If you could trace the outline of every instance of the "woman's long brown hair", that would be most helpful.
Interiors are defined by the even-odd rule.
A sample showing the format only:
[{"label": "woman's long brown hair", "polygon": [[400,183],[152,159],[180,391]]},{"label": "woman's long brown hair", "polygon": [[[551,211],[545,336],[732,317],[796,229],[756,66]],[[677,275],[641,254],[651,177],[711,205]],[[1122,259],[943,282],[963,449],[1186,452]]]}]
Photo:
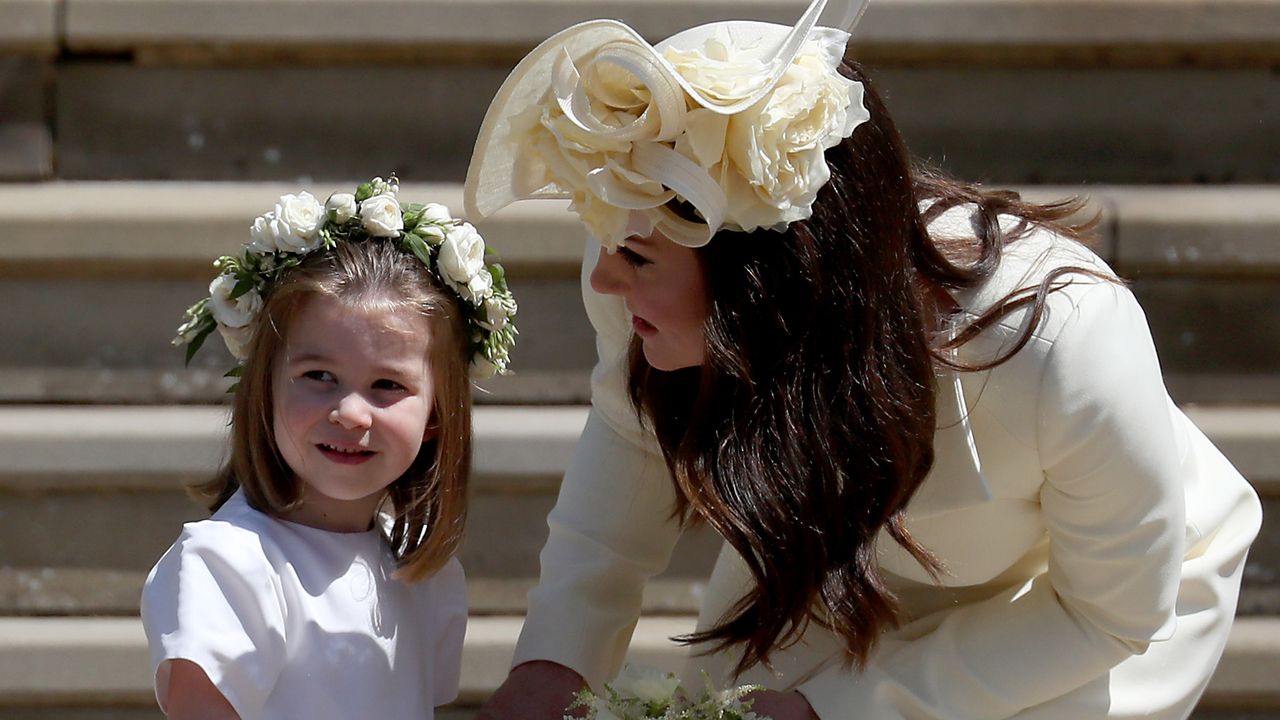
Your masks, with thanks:
[{"label": "woman's long brown hair", "polygon": [[411,466],[386,490],[394,522],[386,538],[398,561],[400,577],[413,582],[432,574],[459,550],[465,526],[471,458],[471,399],[463,318],[456,299],[421,262],[389,241],[373,239],[345,243],[310,255],[275,286],[266,298],[232,404],[230,457],[216,477],[190,488],[192,494],[214,511],[241,487],[251,507],[276,517],[300,506],[305,489],[279,452],[273,425],[272,372],[284,353],[290,326],[305,302],[315,297],[326,296],[358,309],[407,309],[427,317],[431,332],[428,352],[435,396],[432,421],[438,429],[434,438],[423,444]]},{"label": "woman's long brown hair", "polygon": [[[898,623],[898,604],[878,568],[875,540],[882,528],[936,578],[942,566],[906,529],[903,510],[934,464],[935,374],[938,364],[966,370],[985,369],[1005,361],[1025,343],[1035,324],[1011,351],[980,366],[962,365],[947,352],[1014,310],[1029,304],[1036,318],[1068,269],[1052,274],[1041,286],[1010,295],[944,346],[931,343],[937,308],[925,288],[959,289],[977,286],[995,271],[1004,246],[1039,225],[1078,239],[1086,228],[1065,222],[1081,207],[1076,201],[1037,206],[1007,192],[989,192],[913,169],[904,144],[862,69],[849,62],[841,71],[864,84],[871,120],[826,154],[833,178],[820,192],[811,219],[791,224],[785,232],[720,233],[698,253],[707,289],[706,360],[700,367],[664,373],[649,367],[637,340],[630,349],[629,392],[639,414],[654,430],[676,485],[679,517],[708,522],[740,554],[756,582],[710,629],[679,638],[686,643],[708,643],[711,650],[741,649],[738,674],[800,639],[810,621],[819,623],[843,640],[849,664],[864,666],[881,634]],[[925,231],[929,222],[946,209],[963,204],[976,206],[975,238],[934,239]],[[1024,218],[1014,232],[1003,233],[997,219],[1002,213]]]}]

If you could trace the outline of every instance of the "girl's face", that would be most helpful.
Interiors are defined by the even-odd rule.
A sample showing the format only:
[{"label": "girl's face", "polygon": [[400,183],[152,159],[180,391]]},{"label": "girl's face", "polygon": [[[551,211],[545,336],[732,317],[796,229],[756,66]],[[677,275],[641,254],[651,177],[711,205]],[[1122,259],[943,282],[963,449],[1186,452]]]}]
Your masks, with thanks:
[{"label": "girl's face", "polygon": [[656,232],[647,238],[633,237],[614,253],[601,249],[598,261],[590,277],[591,287],[597,292],[621,297],[632,316],[633,331],[641,340],[646,360],[653,368],[669,371],[703,364],[705,356],[705,340],[703,326],[707,312],[706,288],[695,250],[677,244]]},{"label": "girl's face", "polygon": [[434,385],[429,362],[430,325],[428,319],[409,309],[385,310],[359,310],[320,295],[306,301],[292,322],[272,375],[274,402],[273,427],[280,454],[305,486],[302,507],[284,517],[289,520],[334,531],[355,532],[368,530],[386,488],[410,467],[424,442],[433,436]]}]

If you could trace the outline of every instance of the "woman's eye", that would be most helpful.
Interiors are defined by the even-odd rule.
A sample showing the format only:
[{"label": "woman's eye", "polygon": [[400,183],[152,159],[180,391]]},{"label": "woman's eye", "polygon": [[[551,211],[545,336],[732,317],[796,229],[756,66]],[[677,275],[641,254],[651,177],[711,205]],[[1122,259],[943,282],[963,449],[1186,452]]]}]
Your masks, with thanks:
[{"label": "woman's eye", "polygon": [[302,377],[307,379],[325,383],[331,383],[337,380],[334,375],[328,371],[320,370],[311,370],[303,373]]},{"label": "woman's eye", "polygon": [[389,379],[381,379],[373,382],[373,389],[377,390],[396,391],[403,390],[404,386],[397,382]]},{"label": "woman's eye", "polygon": [[620,247],[617,252],[622,258],[626,262],[633,267],[639,267],[652,262],[630,249],[625,247]]}]

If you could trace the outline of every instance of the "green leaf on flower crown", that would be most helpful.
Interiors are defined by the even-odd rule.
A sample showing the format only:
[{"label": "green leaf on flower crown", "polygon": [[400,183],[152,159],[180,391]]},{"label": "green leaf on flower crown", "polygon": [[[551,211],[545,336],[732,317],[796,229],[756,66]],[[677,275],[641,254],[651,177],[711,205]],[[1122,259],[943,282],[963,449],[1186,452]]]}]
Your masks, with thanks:
[{"label": "green leaf on flower crown", "polygon": [[356,190],[355,197],[357,203],[360,203],[376,194],[373,184],[368,182],[359,185]]},{"label": "green leaf on flower crown", "polygon": [[403,203],[401,205],[402,211],[406,214],[415,212],[418,213],[422,213],[425,209],[425,204],[419,203]]},{"label": "green leaf on flower crown", "polygon": [[238,280],[231,292],[230,299],[235,300],[241,297],[254,288],[254,279],[251,277],[245,277]]},{"label": "green leaf on flower crown", "polygon": [[223,375],[223,377],[234,378],[239,378],[243,376],[244,366],[240,364],[238,364]]},{"label": "green leaf on flower crown", "polygon": [[431,267],[432,263],[431,254],[429,249],[425,242],[419,237],[411,233],[404,233],[402,236],[402,244],[407,247],[424,266]]},{"label": "green leaf on flower crown", "polygon": [[189,366],[189,363],[208,337],[216,328],[216,323],[212,317],[208,317],[200,326],[189,343],[185,354],[184,366]]},{"label": "green leaf on flower crown", "polygon": [[505,292],[508,292],[505,270],[501,264],[496,263],[488,266],[488,268],[493,279],[493,285],[495,289]]},{"label": "green leaf on flower crown", "polygon": [[421,223],[425,211],[421,206],[416,210],[406,211],[403,215],[403,231],[410,232]]}]

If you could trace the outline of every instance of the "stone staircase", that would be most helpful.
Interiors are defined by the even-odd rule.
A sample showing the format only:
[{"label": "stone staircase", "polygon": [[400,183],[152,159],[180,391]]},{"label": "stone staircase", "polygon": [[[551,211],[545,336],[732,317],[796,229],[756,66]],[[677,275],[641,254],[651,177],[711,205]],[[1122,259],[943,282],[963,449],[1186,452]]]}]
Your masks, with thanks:
[{"label": "stone staircase", "polygon": [[[739,14],[789,23],[805,0],[390,0],[356,4],[334,0],[0,0],[0,719],[156,720],[136,602],[145,572],[199,508],[184,498],[181,485],[211,472],[223,455],[225,354],[206,353],[188,369],[168,343],[183,308],[205,291],[212,257],[237,246],[249,221],[278,195],[304,184],[321,193],[394,170],[406,182],[402,194],[461,207],[460,183],[483,110],[512,63],[538,40],[578,20],[603,15],[623,18],[655,40],[688,25]],[[1280,368],[1280,51],[1280,2],[1264,0],[876,0],[855,36],[855,55],[869,64],[914,151],[962,177],[1017,187],[1036,199],[1085,192],[1102,218],[1098,248],[1132,283],[1148,314],[1172,394],[1258,488],[1268,515],[1247,567],[1238,622],[1223,662],[1196,716],[1199,720],[1280,720],[1280,522]],[[505,676],[561,473],[585,418],[593,340],[577,294],[582,232],[560,202],[511,207],[481,227],[507,267],[522,308],[516,376],[489,381],[477,394],[474,510],[464,552],[473,598],[460,702],[443,717],[465,720]],[[703,531],[684,538],[670,569],[648,589],[631,654],[640,661],[672,667],[680,654],[665,638],[688,629],[717,543]]]}]

